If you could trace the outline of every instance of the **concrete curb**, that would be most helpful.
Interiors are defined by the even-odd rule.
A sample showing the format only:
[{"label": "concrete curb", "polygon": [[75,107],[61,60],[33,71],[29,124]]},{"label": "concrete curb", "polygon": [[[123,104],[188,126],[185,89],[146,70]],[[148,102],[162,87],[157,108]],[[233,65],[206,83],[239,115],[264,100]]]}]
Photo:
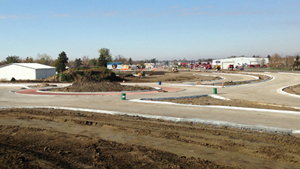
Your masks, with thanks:
[{"label": "concrete curb", "polygon": [[[137,100],[153,100],[157,101],[160,100],[173,99],[177,99],[192,98],[207,97],[207,96],[218,99],[225,100],[231,100],[224,97],[213,94],[204,94],[206,95],[201,95],[187,96],[173,97],[157,98],[142,98]],[[131,100],[135,100],[137,99],[133,99]],[[165,102],[168,103],[170,102]]]},{"label": "concrete curb", "polygon": [[[300,111],[296,111],[278,110],[269,109],[251,108],[242,107],[226,106],[219,106],[205,105],[201,105],[183,104],[175,103],[171,102],[155,101],[146,100],[136,99],[131,99],[133,100],[128,100],[134,102],[146,103],[159,104],[163,104],[179,106],[192,107],[210,108],[226,109],[233,110],[254,111],[265,112],[271,113],[284,114],[300,115]],[[164,100],[161,98],[153,98],[153,100]],[[182,98],[192,98],[187,96],[185,97]],[[203,95],[199,97],[207,96],[209,95]]]},{"label": "concrete curb", "polygon": [[283,128],[270,127],[261,125],[250,125],[234,123],[226,122],[222,121],[210,120],[195,118],[190,119],[164,116],[157,116],[151,115],[135,114],[122,112],[114,111],[103,110],[91,109],[80,108],[66,107],[43,106],[17,106],[15,107],[0,107],[0,109],[21,108],[27,108],[25,109],[34,108],[39,108],[56,109],[67,110],[78,111],[87,112],[100,113],[114,115],[122,115],[137,116],[141,117],[154,119],[158,119],[176,122],[189,122],[198,123],[216,126],[224,126],[234,128],[256,131],[269,132],[285,134],[296,134],[300,133],[300,130],[296,130]]},{"label": "concrete curb", "polygon": [[[288,86],[278,89],[277,88],[277,92],[281,94],[288,95],[294,97],[300,98],[300,95],[293,94],[285,92],[284,89],[289,88],[287,87],[295,86],[293,85],[289,86]],[[300,85],[300,84],[294,84],[296,85]]]},{"label": "concrete curb", "polygon": [[54,94],[55,93],[70,94],[98,94],[102,93],[104,94],[108,93],[106,94],[111,93],[131,93],[144,92],[148,92],[161,90],[163,89],[158,87],[152,87],[156,89],[151,90],[143,90],[131,91],[127,91],[111,92],[53,92],[50,90],[48,90],[53,88],[49,88],[41,89],[37,90],[37,92],[46,93],[50,93]]},{"label": "concrete curb", "polygon": [[[23,87],[27,89],[29,89],[29,87],[25,85],[19,84],[0,84],[0,86],[10,86]],[[32,85],[37,85],[35,84],[29,84]]]},{"label": "concrete curb", "polygon": [[[173,84],[171,85],[180,86],[194,86],[216,88],[222,88],[222,86],[215,86],[212,84],[222,84],[222,82],[218,82],[216,83],[204,85],[200,85],[188,84]],[[224,88],[228,87],[232,87],[244,85],[249,85],[253,84],[260,83],[273,80],[275,79],[274,77],[266,74],[258,73],[259,74],[264,75],[270,77],[270,79],[257,82],[244,84],[234,85],[224,86]],[[245,75],[242,76],[247,76],[254,77],[257,79],[255,80],[260,79],[257,76]],[[237,76],[241,74],[237,74],[223,73],[219,73],[221,74],[226,74],[235,75]],[[243,82],[247,82],[256,81],[254,80],[249,80],[245,81],[241,81]],[[242,82],[240,81],[232,81],[235,82]],[[214,73],[217,74],[218,74],[218,73]],[[256,73],[251,73],[254,74]],[[249,72],[248,74],[250,74]]]},{"label": "concrete curb", "polygon": [[[270,77],[270,79],[264,80],[258,82],[243,84],[237,85],[223,86],[226,87],[231,87],[245,85],[250,85],[254,84],[261,83],[274,80],[276,78],[274,77],[269,75],[263,74],[260,75],[265,75],[269,77]],[[251,80],[248,82],[252,81],[256,81],[254,80]]]},{"label": "concrete curb", "polygon": [[[223,73],[212,73],[215,74],[224,74],[229,75],[238,76],[239,74]],[[247,75],[243,75],[246,76],[248,76],[253,78],[257,80],[260,78],[256,76]],[[248,74],[250,74],[249,72]],[[239,71],[239,73],[240,73],[240,72]]]},{"label": "concrete curb", "polygon": [[[39,89],[32,89],[21,91],[21,90],[14,93],[23,95],[40,96],[105,96],[109,95],[114,96],[119,95],[122,93],[126,93],[127,95],[146,94],[151,94],[160,93],[160,90],[164,90],[168,91],[169,92],[176,92],[183,91],[185,90],[180,88],[162,87],[154,87],[158,89],[160,89],[159,90],[143,91],[129,91],[111,92],[99,92],[85,93],[77,92],[79,93],[73,92],[75,93],[69,92],[50,92],[44,91],[46,92],[36,91]],[[40,90],[49,90],[46,88],[42,89]]]},{"label": "concrete curb", "polygon": [[[42,83],[25,83],[15,84],[9,83],[7,84],[3,83],[1,84],[0,82],[0,86],[16,86],[23,87],[27,89],[35,89],[31,87],[28,86],[33,86],[41,84]],[[68,84],[63,83],[59,84],[62,85],[64,87],[71,85],[72,84]],[[43,87],[46,88],[52,88],[50,87]],[[55,84],[53,83],[47,83],[50,84]]]}]

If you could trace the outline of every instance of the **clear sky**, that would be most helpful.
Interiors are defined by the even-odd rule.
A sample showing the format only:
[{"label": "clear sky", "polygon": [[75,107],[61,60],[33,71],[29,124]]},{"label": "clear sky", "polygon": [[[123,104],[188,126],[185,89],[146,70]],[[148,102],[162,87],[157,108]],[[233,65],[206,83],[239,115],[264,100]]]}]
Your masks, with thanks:
[{"label": "clear sky", "polygon": [[98,57],[98,49],[103,48],[109,48],[113,56],[119,55],[136,60],[150,59],[154,57],[159,60],[172,59],[181,59],[224,58],[234,55],[238,56],[243,55],[247,56],[258,55],[265,57],[269,54],[291,55],[300,54],[300,0],[0,0],[0,60],[4,60],[8,55],[16,55],[22,58],[31,57],[36,58],[38,53],[45,53],[56,59],[61,51],[65,51],[69,58],[73,59],[85,56],[92,58]]}]

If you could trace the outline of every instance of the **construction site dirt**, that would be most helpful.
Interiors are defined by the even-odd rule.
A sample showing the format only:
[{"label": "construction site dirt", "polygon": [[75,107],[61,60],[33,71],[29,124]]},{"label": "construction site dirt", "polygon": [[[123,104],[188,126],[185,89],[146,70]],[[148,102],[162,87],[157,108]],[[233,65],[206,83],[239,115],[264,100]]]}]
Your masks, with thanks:
[{"label": "construction site dirt", "polygon": [[284,89],[285,92],[297,95],[300,95],[300,84],[292,86],[291,86]]},{"label": "construction site dirt", "polygon": [[202,105],[214,105],[225,106],[240,107],[255,108],[264,109],[283,110],[296,111],[300,111],[300,109],[297,109],[293,107],[287,107],[289,106],[275,104],[267,103],[254,102],[239,100],[232,99],[230,100],[225,100],[211,97],[207,96],[203,96],[205,97],[191,98],[185,98],[169,99],[159,100],[162,101],[177,103],[183,104]]},{"label": "construction site dirt", "polygon": [[162,73],[156,72],[151,72],[150,71],[148,75],[146,71],[146,75],[141,78],[134,76],[131,74],[125,75],[127,74],[120,76],[123,78],[127,81],[130,82],[136,82],[140,83],[154,82],[162,81],[163,82],[175,82],[194,81],[208,81],[221,79],[220,77],[214,76],[206,76],[196,75],[198,76],[192,75],[196,72],[191,72],[187,71],[187,72],[174,73],[166,72],[160,72]]},{"label": "construction site dirt", "polygon": [[62,88],[53,88],[52,91],[65,92],[104,92],[123,91],[130,91],[149,90],[155,90],[154,88],[146,86],[142,86],[134,85],[133,86],[127,85],[121,85],[120,83],[116,82],[76,82],[70,86]]},{"label": "construction site dirt", "polygon": [[292,135],[268,133],[191,123],[175,122],[124,115],[113,115],[85,112],[51,109],[1,109],[0,114],[0,168],[300,168],[300,139]]},{"label": "construction site dirt", "polygon": [[[225,85],[223,86],[228,86],[239,85],[253,83],[261,82],[264,81],[269,80],[272,78],[269,76],[267,76],[259,74],[245,74],[248,75],[254,76],[259,78],[255,80],[243,81],[235,81],[237,82],[229,81],[224,81],[224,84],[221,83],[215,84],[212,85],[218,86]],[[234,74],[233,72],[232,74]]]}]

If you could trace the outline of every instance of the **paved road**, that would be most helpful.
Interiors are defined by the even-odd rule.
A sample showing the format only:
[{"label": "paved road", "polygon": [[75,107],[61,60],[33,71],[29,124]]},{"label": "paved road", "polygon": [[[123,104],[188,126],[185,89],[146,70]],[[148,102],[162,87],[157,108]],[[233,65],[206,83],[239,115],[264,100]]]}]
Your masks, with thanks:
[{"label": "paved road", "polygon": [[[202,119],[223,121],[241,124],[254,125],[260,125],[272,127],[277,127],[298,130],[300,130],[300,115],[274,113],[259,111],[247,111],[199,107],[190,107],[169,105],[159,104],[139,103],[121,100],[120,96],[36,96],[20,95],[8,91],[16,91],[20,89],[20,87],[2,87],[0,89],[0,107],[13,106],[50,106],[71,107],[95,109],[115,111],[138,114],[142,114],[186,118],[197,118]],[[223,96],[228,98],[269,103],[284,104],[288,106],[293,106],[300,107],[300,98],[297,98],[281,94],[277,92],[278,89],[286,86],[300,83],[300,75],[276,73],[265,73],[274,77],[275,78],[271,81],[261,83],[244,85],[224,88],[218,88],[218,95]],[[184,91],[168,93],[164,93],[128,95],[127,99],[148,98],[183,96],[207,94],[211,94],[213,89],[209,87],[191,86],[180,86]],[[240,75],[241,76],[233,76],[225,74],[221,75],[230,81],[233,77],[237,80],[243,80],[251,78]],[[171,84],[163,83],[162,87],[178,87]],[[158,84],[150,84],[148,85],[158,87]],[[195,74],[204,74],[196,72]]]}]

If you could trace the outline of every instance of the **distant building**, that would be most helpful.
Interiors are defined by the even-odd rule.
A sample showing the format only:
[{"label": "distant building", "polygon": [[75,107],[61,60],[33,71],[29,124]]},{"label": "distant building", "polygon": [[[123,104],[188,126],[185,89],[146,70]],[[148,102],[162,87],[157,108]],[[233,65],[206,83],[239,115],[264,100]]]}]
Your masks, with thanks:
[{"label": "distant building", "polygon": [[43,79],[56,74],[56,68],[51,66],[41,64],[37,63],[14,63],[6,65],[0,67],[0,79],[3,80],[11,80],[13,76],[16,80],[28,80]]},{"label": "distant building", "polygon": [[107,69],[118,69],[118,70],[122,69],[122,62],[108,62],[107,65]]},{"label": "distant building", "polygon": [[219,65],[221,66],[221,69],[227,69],[230,64],[234,65],[234,67],[239,66],[257,65],[258,65],[262,66],[267,64],[268,62],[268,58],[264,58],[242,57],[236,57],[236,58],[218,59],[212,61],[212,65],[214,66]]}]

